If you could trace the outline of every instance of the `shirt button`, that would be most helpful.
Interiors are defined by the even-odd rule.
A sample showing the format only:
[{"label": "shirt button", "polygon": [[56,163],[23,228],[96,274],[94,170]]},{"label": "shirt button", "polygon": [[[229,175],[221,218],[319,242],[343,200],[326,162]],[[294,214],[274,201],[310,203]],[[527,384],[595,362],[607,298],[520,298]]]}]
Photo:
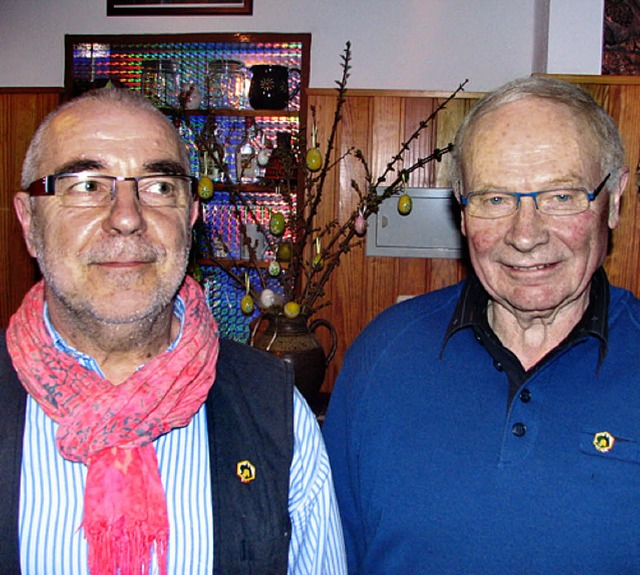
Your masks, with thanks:
[{"label": "shirt button", "polygon": [[502,372],[504,369],[500,361],[494,360],[494,366],[497,371]]},{"label": "shirt button", "polygon": [[518,422],[513,425],[512,429],[512,433],[517,437],[521,437],[525,435],[526,433],[526,425],[520,422]]},{"label": "shirt button", "polygon": [[531,399],[531,393],[529,389],[525,388],[521,392],[519,396],[521,401],[524,403],[528,403]]}]

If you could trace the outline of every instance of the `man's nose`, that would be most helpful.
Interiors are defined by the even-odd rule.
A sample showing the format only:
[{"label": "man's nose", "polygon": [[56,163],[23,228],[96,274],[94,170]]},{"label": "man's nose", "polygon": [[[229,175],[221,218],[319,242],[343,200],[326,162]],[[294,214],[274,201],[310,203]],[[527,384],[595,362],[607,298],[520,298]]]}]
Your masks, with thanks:
[{"label": "man's nose", "polygon": [[138,197],[136,181],[116,181],[112,198],[108,214],[104,221],[104,227],[109,233],[113,233],[127,235],[138,232],[146,227],[140,203]]},{"label": "man's nose", "polygon": [[518,250],[525,252],[533,250],[537,246],[547,242],[548,240],[548,232],[547,225],[537,207],[534,197],[521,197],[519,207],[513,215],[511,225],[504,239]]}]

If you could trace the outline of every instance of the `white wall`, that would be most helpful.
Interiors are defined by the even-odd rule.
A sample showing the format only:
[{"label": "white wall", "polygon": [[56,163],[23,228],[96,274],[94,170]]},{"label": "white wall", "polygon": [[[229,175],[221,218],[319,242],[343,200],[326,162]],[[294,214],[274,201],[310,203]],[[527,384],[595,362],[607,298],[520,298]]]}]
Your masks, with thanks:
[{"label": "white wall", "polygon": [[[0,0],[0,86],[62,86],[64,71],[64,34],[178,33],[191,32],[308,32],[312,34],[311,87],[332,87],[339,74],[339,56],[347,39],[353,43],[353,68],[349,84],[350,88],[376,88],[430,90],[450,90],[467,77],[470,81],[466,89],[473,91],[488,90],[514,77],[527,75],[548,61],[551,72],[599,73],[599,57],[603,0],[254,0],[254,14],[250,16],[128,17],[106,17],[106,0]],[[548,52],[545,42],[548,23]]]},{"label": "white wall", "polygon": [[551,0],[549,16],[549,44],[547,66],[547,73],[584,74],[599,74],[601,69],[604,10],[604,0]]}]

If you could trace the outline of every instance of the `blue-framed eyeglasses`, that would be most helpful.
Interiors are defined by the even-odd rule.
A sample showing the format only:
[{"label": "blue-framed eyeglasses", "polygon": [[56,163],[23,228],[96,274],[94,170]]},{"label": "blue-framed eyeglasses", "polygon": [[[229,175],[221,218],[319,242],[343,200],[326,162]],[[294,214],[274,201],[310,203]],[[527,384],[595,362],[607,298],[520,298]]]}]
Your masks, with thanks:
[{"label": "blue-framed eyeglasses", "polygon": [[28,186],[27,190],[31,196],[56,196],[64,207],[100,207],[109,206],[115,196],[117,183],[130,181],[134,183],[135,191],[141,205],[151,207],[180,207],[187,206],[191,198],[197,198],[197,191],[198,183],[196,178],[187,175],[156,174],[133,177],[112,176],[87,172],[48,175],[35,181]]},{"label": "blue-framed eyeglasses", "polygon": [[470,216],[487,219],[495,219],[508,216],[516,212],[520,208],[521,197],[531,197],[537,210],[546,215],[559,216],[575,215],[586,211],[590,205],[605,187],[611,175],[610,172],[592,193],[585,188],[561,188],[525,193],[502,191],[495,191],[473,192],[460,198],[460,202],[466,213]]}]

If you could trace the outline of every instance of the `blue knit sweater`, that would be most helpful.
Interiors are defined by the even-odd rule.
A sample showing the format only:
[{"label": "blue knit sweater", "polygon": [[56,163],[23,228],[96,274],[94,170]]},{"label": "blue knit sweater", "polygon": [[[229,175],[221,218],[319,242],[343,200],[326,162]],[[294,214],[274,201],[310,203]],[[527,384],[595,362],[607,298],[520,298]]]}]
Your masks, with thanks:
[{"label": "blue knit sweater", "polygon": [[[346,537],[350,573],[366,575],[453,574],[581,574],[623,575],[640,573],[640,301],[626,290],[610,289],[608,353],[599,366],[600,339],[584,336],[533,374],[523,387],[530,392],[518,395],[508,407],[508,380],[470,328],[456,331],[442,350],[444,335],[461,291],[461,284],[396,305],[374,320],[350,348],[335,388],[323,430],[331,460]],[[593,444],[597,436],[601,451]]]}]

